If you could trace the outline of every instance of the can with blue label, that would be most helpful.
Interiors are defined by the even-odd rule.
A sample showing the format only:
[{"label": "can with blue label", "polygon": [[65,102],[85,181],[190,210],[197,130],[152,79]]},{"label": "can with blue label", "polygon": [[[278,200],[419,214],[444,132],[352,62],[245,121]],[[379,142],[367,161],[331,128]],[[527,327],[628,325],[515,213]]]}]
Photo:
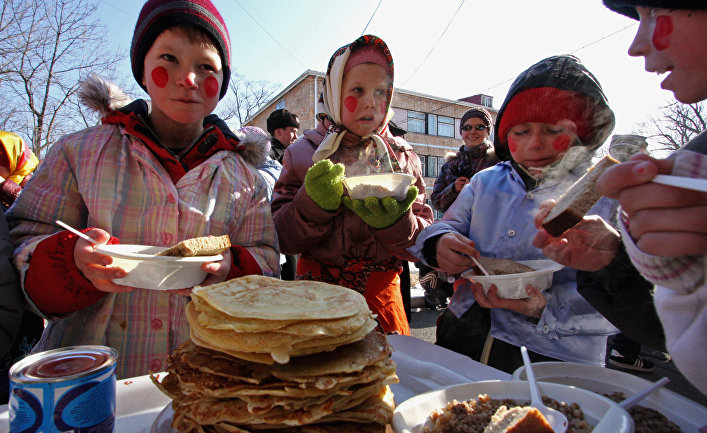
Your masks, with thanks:
[{"label": "can with blue label", "polygon": [[10,433],[62,433],[66,432],[77,433],[87,432],[96,433],[110,433],[114,432],[116,401],[116,381],[115,372],[117,353],[113,348],[102,346],[73,346],[38,353],[28,356],[14,364],[10,370],[10,388],[9,405]]}]

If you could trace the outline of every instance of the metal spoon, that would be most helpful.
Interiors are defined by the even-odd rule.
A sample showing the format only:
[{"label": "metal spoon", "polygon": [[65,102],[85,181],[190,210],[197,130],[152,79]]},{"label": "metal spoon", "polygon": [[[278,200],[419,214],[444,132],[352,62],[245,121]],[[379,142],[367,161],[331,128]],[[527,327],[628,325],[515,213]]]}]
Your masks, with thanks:
[{"label": "metal spoon", "polygon": [[568,427],[568,421],[565,415],[559,411],[548,407],[543,404],[531,365],[527,350],[525,346],[521,346],[521,352],[525,367],[527,378],[530,386],[531,400],[531,405],[539,410],[543,414],[555,433],[565,433]]}]

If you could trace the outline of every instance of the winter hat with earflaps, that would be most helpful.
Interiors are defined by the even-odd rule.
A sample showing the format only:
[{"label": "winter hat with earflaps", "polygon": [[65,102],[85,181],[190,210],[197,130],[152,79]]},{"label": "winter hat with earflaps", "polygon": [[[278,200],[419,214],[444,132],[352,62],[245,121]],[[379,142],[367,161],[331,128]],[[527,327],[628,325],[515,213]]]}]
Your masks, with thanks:
[{"label": "winter hat with earflaps", "polygon": [[390,108],[393,92],[393,82],[394,70],[392,57],[388,48],[383,40],[373,35],[365,35],[360,37],[353,42],[338,49],[332,56],[329,62],[323,90],[317,109],[319,114],[324,113],[333,123],[326,136],[313,155],[313,162],[317,162],[326,158],[334,153],[338,148],[344,135],[348,132],[342,124],[341,115],[341,94],[344,73],[357,64],[366,63],[372,63],[381,65],[387,70],[390,80],[387,98],[387,113],[381,125],[372,134],[360,138],[373,140],[380,160],[390,159],[387,148],[387,144],[381,135],[387,127],[389,121],[394,115]]},{"label": "winter hat with earflaps", "polygon": [[131,45],[130,55],[133,74],[139,85],[146,90],[142,83],[144,71],[144,58],[157,37],[165,30],[177,26],[184,26],[197,28],[209,35],[219,52],[223,65],[223,81],[220,92],[220,100],[226,94],[231,71],[231,53],[230,40],[227,28],[223,19],[214,5],[208,0],[148,0],[143,6],[139,15],[135,28]]},{"label": "winter hat with earflaps", "polygon": [[707,9],[707,3],[703,0],[684,0],[680,1],[654,0],[602,0],[605,6],[614,11],[634,19],[638,20],[639,16],[635,8],[637,7],[656,8],[666,9],[703,10]]}]

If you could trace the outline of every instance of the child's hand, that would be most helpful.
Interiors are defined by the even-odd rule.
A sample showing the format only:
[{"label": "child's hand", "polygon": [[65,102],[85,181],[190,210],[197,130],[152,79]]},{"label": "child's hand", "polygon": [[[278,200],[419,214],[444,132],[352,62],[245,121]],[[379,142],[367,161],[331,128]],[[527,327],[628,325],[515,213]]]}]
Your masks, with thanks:
[{"label": "child's hand", "polygon": [[340,206],[343,193],[343,183],[345,167],[341,163],[333,164],[330,160],[326,159],[318,162],[308,169],[304,181],[306,192],[318,206],[325,210],[332,211],[338,209]]},{"label": "child's hand", "polygon": [[534,218],[535,225],[539,230],[533,241],[534,246],[541,249],[543,254],[550,259],[566,266],[585,271],[595,271],[606,267],[615,257],[619,250],[621,242],[619,233],[599,216],[586,216],[575,226],[558,237],[554,237],[541,227],[542,222],[554,204],[554,200],[549,200],[540,204],[539,211]]},{"label": "child's hand", "polygon": [[[78,269],[93,285],[97,289],[101,291],[114,293],[131,291],[136,288],[115,284],[110,280],[125,277],[126,273],[123,269],[114,267],[106,267],[112,263],[112,257],[96,252],[94,244],[82,239],[78,239],[74,249],[74,259]],[[110,238],[110,234],[101,229],[92,229],[84,234],[103,244],[107,243]]]},{"label": "child's hand", "polygon": [[707,253],[707,193],[663,185],[650,182],[657,174],[671,174],[674,162],[672,159],[657,160],[644,155],[636,155],[630,161],[611,167],[604,172],[598,181],[597,188],[600,193],[609,197],[617,198],[628,217],[628,229],[637,246],[645,253],[661,256],[701,255]]},{"label": "child's hand", "polygon": [[209,274],[205,280],[200,284],[203,286],[219,283],[225,281],[231,270],[232,262],[233,261],[231,251],[232,250],[228,249],[222,253],[223,259],[217,262],[204,263],[201,268]]},{"label": "child's hand", "polygon": [[502,308],[511,310],[531,317],[540,318],[548,301],[540,290],[530,284],[526,288],[527,298],[521,299],[502,299],[497,296],[497,287],[492,284],[488,291],[488,295],[484,295],[482,284],[472,282],[471,287],[474,297],[481,307],[488,308]]},{"label": "child's hand", "polygon": [[368,197],[363,200],[353,200],[349,197],[343,197],[343,204],[359,216],[367,224],[373,228],[380,229],[393,225],[409,209],[417,197],[418,191],[417,186],[413,185],[409,187],[406,197],[402,201],[398,201],[391,197],[387,197],[380,199],[373,197]]},{"label": "child's hand", "polygon": [[436,244],[436,257],[439,268],[443,271],[452,274],[458,274],[470,268],[475,264],[471,257],[479,257],[479,252],[475,249],[475,245],[473,241],[458,233],[452,232],[448,232],[439,237]]}]

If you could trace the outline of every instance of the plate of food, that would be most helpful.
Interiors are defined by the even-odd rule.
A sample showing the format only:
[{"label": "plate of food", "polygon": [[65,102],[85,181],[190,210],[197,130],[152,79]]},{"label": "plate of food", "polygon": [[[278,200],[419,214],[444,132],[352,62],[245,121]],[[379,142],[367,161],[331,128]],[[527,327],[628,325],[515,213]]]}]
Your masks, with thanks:
[{"label": "plate of food", "polygon": [[516,261],[483,257],[479,257],[478,260],[484,268],[490,275],[486,276],[479,268],[474,267],[462,273],[463,277],[482,284],[485,295],[493,283],[498,289],[498,297],[506,299],[519,299],[527,297],[526,286],[530,284],[543,291],[551,287],[554,272],[561,270],[564,266],[551,260],[534,260]]},{"label": "plate of food", "polygon": [[[619,400],[623,399],[619,393],[625,397],[629,397],[651,385],[651,381],[620,371],[595,366],[565,362],[539,362],[532,365],[537,380],[573,386],[584,389]],[[628,412],[634,417],[637,432],[657,431],[657,424],[651,424],[650,427],[642,428],[643,423],[650,421],[652,423],[659,422],[664,432],[700,433],[702,427],[707,426],[707,408],[674,392],[663,387],[654,392]],[[525,367],[520,367],[513,374],[513,380],[525,381]]]},{"label": "plate of food", "polygon": [[386,173],[378,173],[346,177],[343,181],[349,195],[353,199],[364,199],[368,197],[375,197],[379,198],[392,197],[398,200],[404,199],[410,186],[414,182],[415,177],[406,173],[392,172]]},{"label": "plate of food", "polygon": [[[453,386],[421,394],[402,403],[395,409],[393,417],[393,428],[396,433],[439,433],[449,431],[450,425],[455,424],[459,431],[469,432],[500,431],[504,430],[490,430],[499,419],[492,416],[504,405],[508,410],[517,407],[525,408],[529,405],[530,393],[528,383],[523,381],[483,381]],[[589,433],[604,415],[612,408],[616,409],[617,418],[613,422],[612,433],[633,433],[633,423],[628,413],[608,398],[586,390],[559,384],[547,383],[538,383],[545,404],[562,411],[567,416],[569,423],[568,433]],[[532,411],[515,409],[519,415],[531,417],[525,422],[539,421],[534,415]]]},{"label": "plate of food", "polygon": [[96,247],[96,251],[113,257],[113,263],[109,266],[122,268],[128,274],[124,277],[112,281],[118,284],[146,289],[161,290],[172,290],[189,288],[202,283],[208,274],[200,268],[205,263],[220,261],[224,257],[220,254],[231,246],[228,235],[218,237],[213,236],[188,239],[169,248],[154,246],[123,244],[103,245]]}]

